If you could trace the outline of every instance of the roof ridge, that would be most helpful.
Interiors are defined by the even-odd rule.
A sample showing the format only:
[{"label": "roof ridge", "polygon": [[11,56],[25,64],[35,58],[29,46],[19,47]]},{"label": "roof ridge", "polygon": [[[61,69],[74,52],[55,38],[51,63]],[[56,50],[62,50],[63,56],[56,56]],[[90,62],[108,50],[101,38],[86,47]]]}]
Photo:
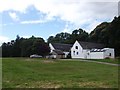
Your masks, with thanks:
[{"label": "roof ridge", "polygon": [[92,42],[80,41],[77,42],[89,43],[97,44],[101,44],[103,43]]},{"label": "roof ridge", "polygon": [[105,45],[101,43],[88,42],[78,41],[79,44],[85,49],[100,48],[103,48]]},{"label": "roof ridge", "polygon": [[61,50],[64,51],[69,51],[70,49],[73,45],[71,44],[67,44],[55,43],[51,43],[55,49]]},{"label": "roof ridge", "polygon": [[72,45],[74,44],[70,44],[60,43],[50,43],[53,44],[61,44],[68,45]]}]

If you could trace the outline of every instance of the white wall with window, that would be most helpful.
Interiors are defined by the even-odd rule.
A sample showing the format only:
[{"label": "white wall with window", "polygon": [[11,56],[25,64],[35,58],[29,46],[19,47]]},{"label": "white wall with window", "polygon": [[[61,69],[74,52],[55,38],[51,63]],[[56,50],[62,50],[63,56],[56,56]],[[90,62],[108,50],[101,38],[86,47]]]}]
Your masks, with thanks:
[{"label": "white wall with window", "polygon": [[108,48],[98,49],[92,48],[94,49],[83,49],[79,42],[77,41],[76,41],[71,49],[71,57],[73,58],[77,58],[90,59],[99,59],[110,58],[114,58],[115,57],[114,54],[114,49],[112,48]]},{"label": "white wall with window", "polygon": [[71,57],[74,58],[84,58],[83,49],[79,43],[77,40],[71,49]]},{"label": "white wall with window", "polygon": [[112,48],[104,48],[105,52],[104,53],[104,58],[115,58],[114,51],[114,49]]}]

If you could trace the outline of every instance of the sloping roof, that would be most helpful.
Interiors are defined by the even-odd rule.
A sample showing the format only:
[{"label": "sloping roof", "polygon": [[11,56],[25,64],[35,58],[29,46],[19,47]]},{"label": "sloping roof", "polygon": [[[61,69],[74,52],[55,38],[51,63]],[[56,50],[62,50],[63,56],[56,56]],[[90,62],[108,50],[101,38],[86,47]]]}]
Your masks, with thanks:
[{"label": "sloping roof", "polygon": [[62,55],[66,55],[60,50],[53,50],[52,54]]},{"label": "sloping roof", "polygon": [[52,43],[52,44],[56,51],[57,50],[65,51],[69,52],[72,46],[72,44],[66,44],[56,43]]},{"label": "sloping roof", "polygon": [[85,42],[79,41],[79,43],[82,47],[84,49],[100,49],[104,48],[104,45],[102,44],[97,43]]}]

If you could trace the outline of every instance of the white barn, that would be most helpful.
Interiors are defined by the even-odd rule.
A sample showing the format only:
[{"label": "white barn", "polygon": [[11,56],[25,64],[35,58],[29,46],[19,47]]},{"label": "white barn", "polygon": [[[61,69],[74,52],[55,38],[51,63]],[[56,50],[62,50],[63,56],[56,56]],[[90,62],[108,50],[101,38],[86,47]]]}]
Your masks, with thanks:
[{"label": "white barn", "polygon": [[90,59],[99,59],[110,58],[114,58],[114,49],[112,48],[103,48],[105,47],[101,44],[96,43],[84,42],[80,42],[76,41],[73,45],[71,49],[71,58],[75,58]]}]

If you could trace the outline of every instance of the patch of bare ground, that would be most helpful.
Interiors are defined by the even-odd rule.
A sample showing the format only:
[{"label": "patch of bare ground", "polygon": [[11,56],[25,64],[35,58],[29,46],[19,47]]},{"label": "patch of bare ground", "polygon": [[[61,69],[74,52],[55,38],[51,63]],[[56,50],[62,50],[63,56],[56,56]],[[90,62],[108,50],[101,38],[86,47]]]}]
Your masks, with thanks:
[{"label": "patch of bare ground", "polygon": [[31,62],[38,61],[36,62],[47,63],[45,64],[50,63],[56,63],[56,60],[49,59],[47,60],[43,60],[35,59],[27,58],[29,59],[25,59],[25,61],[30,61]]},{"label": "patch of bare ground", "polygon": [[56,63],[56,61],[52,60],[44,60],[41,62],[46,63]]},{"label": "patch of bare ground", "polygon": [[99,82],[91,81],[89,82],[83,82],[79,83],[79,86],[82,87],[91,87],[104,88],[111,88],[103,82]]},{"label": "patch of bare ground", "polygon": [[21,88],[19,87],[32,88],[60,88],[61,86],[62,85],[58,82],[44,81],[45,82],[41,81],[35,81],[37,82],[32,83],[34,82],[30,83],[24,83],[20,85],[15,86],[18,88],[18,87]]}]

